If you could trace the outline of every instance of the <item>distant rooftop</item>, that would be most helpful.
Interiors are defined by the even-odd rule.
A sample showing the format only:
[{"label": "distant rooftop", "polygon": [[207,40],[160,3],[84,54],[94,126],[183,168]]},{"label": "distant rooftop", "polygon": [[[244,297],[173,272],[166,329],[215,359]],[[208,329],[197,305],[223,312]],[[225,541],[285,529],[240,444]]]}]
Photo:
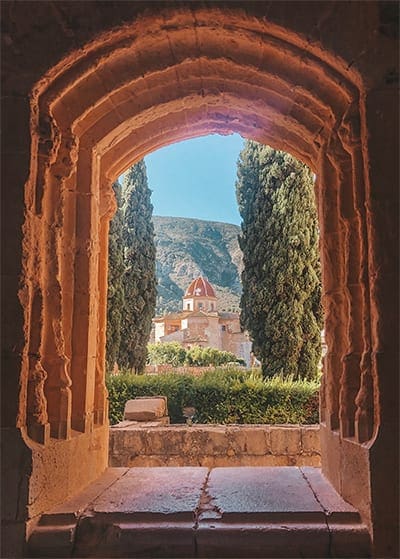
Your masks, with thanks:
[{"label": "distant rooftop", "polygon": [[184,298],[189,297],[209,297],[216,298],[216,296],[213,288],[206,277],[200,276],[192,281],[186,291]]}]

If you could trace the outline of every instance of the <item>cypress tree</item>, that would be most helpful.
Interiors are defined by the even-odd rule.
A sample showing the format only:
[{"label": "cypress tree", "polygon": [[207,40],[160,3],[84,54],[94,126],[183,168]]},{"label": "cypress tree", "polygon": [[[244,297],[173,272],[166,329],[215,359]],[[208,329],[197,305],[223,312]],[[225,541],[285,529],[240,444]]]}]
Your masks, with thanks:
[{"label": "cypress tree", "polygon": [[241,326],[248,330],[253,340],[253,352],[261,360],[264,377],[276,374],[292,375],[296,378],[313,378],[317,373],[321,352],[320,332],[322,325],[322,312],[320,300],[320,271],[318,245],[318,226],[314,198],[312,173],[306,166],[288,154],[254,142],[247,142],[239,157],[236,189],[239,208],[242,219],[242,233],[239,240],[243,252],[244,270],[242,275],[243,291],[241,302]]},{"label": "cypress tree", "polygon": [[125,304],[123,312],[119,362],[123,367],[128,367],[137,373],[142,372],[145,366],[147,354],[147,344],[149,339],[156,301],[155,251],[154,232],[152,217],[151,191],[148,186],[145,163],[141,161],[129,169],[124,180],[124,219],[125,271],[123,277],[125,300]]},{"label": "cypress tree", "polygon": [[113,186],[117,204],[117,210],[110,224],[109,238],[108,279],[107,312],[106,361],[108,370],[112,370],[115,363],[118,363],[121,338],[121,326],[125,300],[124,293],[123,277],[125,268],[124,263],[123,228],[123,216],[121,208],[122,196],[121,186],[117,181]]}]

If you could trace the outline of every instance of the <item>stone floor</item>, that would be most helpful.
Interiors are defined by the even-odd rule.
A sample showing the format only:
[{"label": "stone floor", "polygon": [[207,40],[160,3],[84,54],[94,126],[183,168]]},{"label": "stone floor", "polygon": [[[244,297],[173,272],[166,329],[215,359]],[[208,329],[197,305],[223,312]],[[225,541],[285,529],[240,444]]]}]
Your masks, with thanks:
[{"label": "stone floor", "polygon": [[44,515],[29,538],[30,557],[152,557],[263,558],[293,557],[356,557],[369,557],[369,536],[355,509],[341,499],[321,474],[319,468],[305,467],[259,467],[215,468],[210,470],[200,467],[160,467],[156,468],[109,468],[102,477],[75,498]]}]

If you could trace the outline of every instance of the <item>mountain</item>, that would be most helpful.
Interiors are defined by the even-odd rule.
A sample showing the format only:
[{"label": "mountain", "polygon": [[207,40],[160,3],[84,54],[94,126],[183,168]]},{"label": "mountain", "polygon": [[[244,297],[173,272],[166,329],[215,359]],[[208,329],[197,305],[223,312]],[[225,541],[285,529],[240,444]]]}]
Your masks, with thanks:
[{"label": "mountain", "polygon": [[237,239],[240,229],[238,225],[187,218],[153,216],[156,248],[157,291],[158,293],[156,314],[161,315],[165,313],[182,309],[182,297],[187,287],[194,278],[200,275],[206,276],[214,288],[218,299],[218,306],[219,310],[239,309],[241,290],[240,276],[242,269],[242,256]]}]

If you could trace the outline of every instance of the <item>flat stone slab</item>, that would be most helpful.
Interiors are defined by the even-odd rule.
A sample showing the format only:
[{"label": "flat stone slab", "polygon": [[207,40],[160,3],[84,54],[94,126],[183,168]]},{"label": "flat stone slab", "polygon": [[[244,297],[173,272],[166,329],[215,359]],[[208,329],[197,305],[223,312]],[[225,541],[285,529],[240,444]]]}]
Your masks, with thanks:
[{"label": "flat stone slab", "polygon": [[213,503],[223,515],[241,515],[242,518],[255,513],[324,513],[323,508],[317,500],[310,486],[302,473],[301,469],[296,467],[255,467],[233,468],[224,467],[213,469],[210,474],[207,486],[207,492]]},{"label": "flat stone slab", "polygon": [[176,515],[185,516],[190,520],[194,520],[196,510],[198,506],[208,472],[207,468],[186,467],[176,468],[161,467],[151,468],[144,467],[128,469],[126,474],[118,479],[111,487],[92,503],[91,508],[94,513],[113,513],[128,514],[134,517],[153,517],[157,515],[164,515],[170,518]]},{"label": "flat stone slab", "polygon": [[168,415],[167,414],[167,398],[163,395],[158,397],[141,397],[129,400],[126,402],[124,410],[124,420],[139,421],[153,421]]},{"label": "flat stone slab", "polygon": [[44,515],[30,536],[29,551],[31,557],[155,558],[160,557],[255,558],[342,557],[369,558],[370,546],[369,535],[356,510],[342,500],[322,475],[318,468],[276,467],[237,467],[208,469],[201,467],[141,467],[137,468],[110,468],[95,482],[78,495]]},{"label": "flat stone slab", "polygon": [[130,469],[120,467],[122,468],[109,468],[95,481],[77,495],[66,501],[52,510],[49,514],[43,514],[40,520],[41,525],[54,522],[57,517],[59,518],[61,522],[70,514],[74,518],[78,517],[83,512],[90,507],[90,503],[94,502],[98,498],[114,484],[119,479],[127,473]]},{"label": "flat stone slab", "polygon": [[300,470],[312,489],[315,496],[327,515],[332,520],[336,514],[337,515],[346,516],[347,519],[357,520],[359,515],[355,508],[341,498],[339,494],[335,491],[327,480],[321,475],[321,471],[317,468],[302,466]]}]

